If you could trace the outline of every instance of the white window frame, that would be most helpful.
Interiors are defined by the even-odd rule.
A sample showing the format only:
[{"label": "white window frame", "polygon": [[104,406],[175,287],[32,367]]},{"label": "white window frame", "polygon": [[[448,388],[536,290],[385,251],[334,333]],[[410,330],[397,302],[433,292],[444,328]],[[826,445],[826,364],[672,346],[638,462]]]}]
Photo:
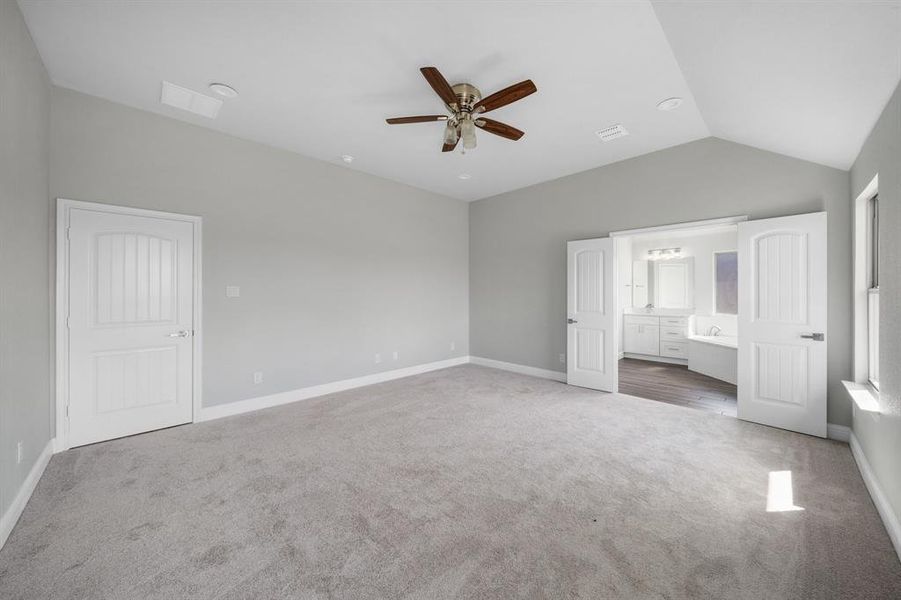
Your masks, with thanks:
[{"label": "white window frame", "polygon": [[714,315],[720,315],[736,317],[737,315],[737,305],[735,313],[722,313],[718,312],[717,293],[717,255],[722,254],[735,253],[737,259],[737,249],[733,249],[729,250],[722,250],[714,251],[712,257],[712,309],[711,313]]},{"label": "white window frame", "polygon": [[[878,303],[878,286],[872,287],[873,270],[870,263],[871,250],[870,246],[871,238],[869,232],[872,227],[870,209],[872,199],[878,195],[878,174],[854,200],[853,211],[854,222],[853,237],[853,257],[854,357],[854,381],[859,389],[869,391],[869,395],[878,402],[878,352],[871,351],[871,315],[874,311],[872,306],[874,293]],[[872,330],[876,331],[878,345],[878,314],[872,315],[875,322]],[[873,373],[871,366],[875,368],[876,384],[870,380]]]},{"label": "white window frame", "polygon": [[867,352],[868,362],[867,383],[877,390],[879,389],[879,246],[879,210],[877,193],[867,200],[867,229],[866,234],[868,283],[867,296]]}]

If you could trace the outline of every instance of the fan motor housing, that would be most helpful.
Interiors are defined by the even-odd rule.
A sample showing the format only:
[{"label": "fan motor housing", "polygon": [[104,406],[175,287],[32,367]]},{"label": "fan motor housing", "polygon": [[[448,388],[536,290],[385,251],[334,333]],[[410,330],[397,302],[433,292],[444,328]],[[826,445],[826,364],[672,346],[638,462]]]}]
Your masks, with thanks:
[{"label": "fan motor housing", "polygon": [[[482,97],[481,92],[473,85],[466,83],[461,83],[452,86],[452,89],[458,99],[460,110],[466,112],[471,112],[472,108]],[[448,108],[452,110],[450,106]]]}]

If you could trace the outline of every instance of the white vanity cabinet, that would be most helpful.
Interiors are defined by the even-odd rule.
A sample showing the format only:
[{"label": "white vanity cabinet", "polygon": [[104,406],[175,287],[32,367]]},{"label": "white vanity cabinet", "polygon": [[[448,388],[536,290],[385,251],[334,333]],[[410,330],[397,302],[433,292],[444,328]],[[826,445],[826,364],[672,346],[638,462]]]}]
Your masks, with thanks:
[{"label": "white vanity cabinet", "polygon": [[665,362],[673,362],[681,364],[687,364],[688,354],[687,331],[688,327],[688,316],[632,315],[628,314],[623,316],[623,352],[637,358],[646,357],[654,357]]},{"label": "white vanity cabinet", "polygon": [[654,316],[624,315],[624,333],[623,337],[624,347],[624,352],[635,354],[654,355],[659,355],[659,348],[660,340],[659,333],[660,329],[659,318]]}]

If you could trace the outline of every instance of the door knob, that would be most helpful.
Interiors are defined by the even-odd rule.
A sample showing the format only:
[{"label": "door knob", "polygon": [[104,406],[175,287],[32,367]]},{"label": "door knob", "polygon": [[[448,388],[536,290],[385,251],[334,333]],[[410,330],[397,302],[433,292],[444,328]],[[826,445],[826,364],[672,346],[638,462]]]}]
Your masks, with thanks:
[{"label": "door knob", "polygon": [[187,330],[183,330],[175,333],[171,333],[166,337],[175,338],[181,338],[188,337],[191,335],[191,331]]},{"label": "door knob", "polygon": [[824,341],[824,333],[813,333],[811,334],[801,334],[800,336],[801,338],[810,339],[816,341]]},{"label": "door knob", "polygon": [[570,318],[568,318],[567,321],[568,324],[574,324],[578,323],[578,321],[574,319]]}]

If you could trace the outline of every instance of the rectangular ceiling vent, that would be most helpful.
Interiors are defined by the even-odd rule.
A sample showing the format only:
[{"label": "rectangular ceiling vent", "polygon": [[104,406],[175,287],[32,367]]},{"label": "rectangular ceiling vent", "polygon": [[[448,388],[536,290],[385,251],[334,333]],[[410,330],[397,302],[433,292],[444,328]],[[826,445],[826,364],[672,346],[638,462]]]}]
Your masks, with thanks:
[{"label": "rectangular ceiling vent", "polygon": [[596,135],[603,141],[608,141],[629,135],[629,133],[620,123],[612,126],[596,131]]},{"label": "rectangular ceiling vent", "polygon": [[163,80],[162,85],[160,103],[170,106],[212,119],[216,118],[223,103],[221,100],[201,94]]}]

